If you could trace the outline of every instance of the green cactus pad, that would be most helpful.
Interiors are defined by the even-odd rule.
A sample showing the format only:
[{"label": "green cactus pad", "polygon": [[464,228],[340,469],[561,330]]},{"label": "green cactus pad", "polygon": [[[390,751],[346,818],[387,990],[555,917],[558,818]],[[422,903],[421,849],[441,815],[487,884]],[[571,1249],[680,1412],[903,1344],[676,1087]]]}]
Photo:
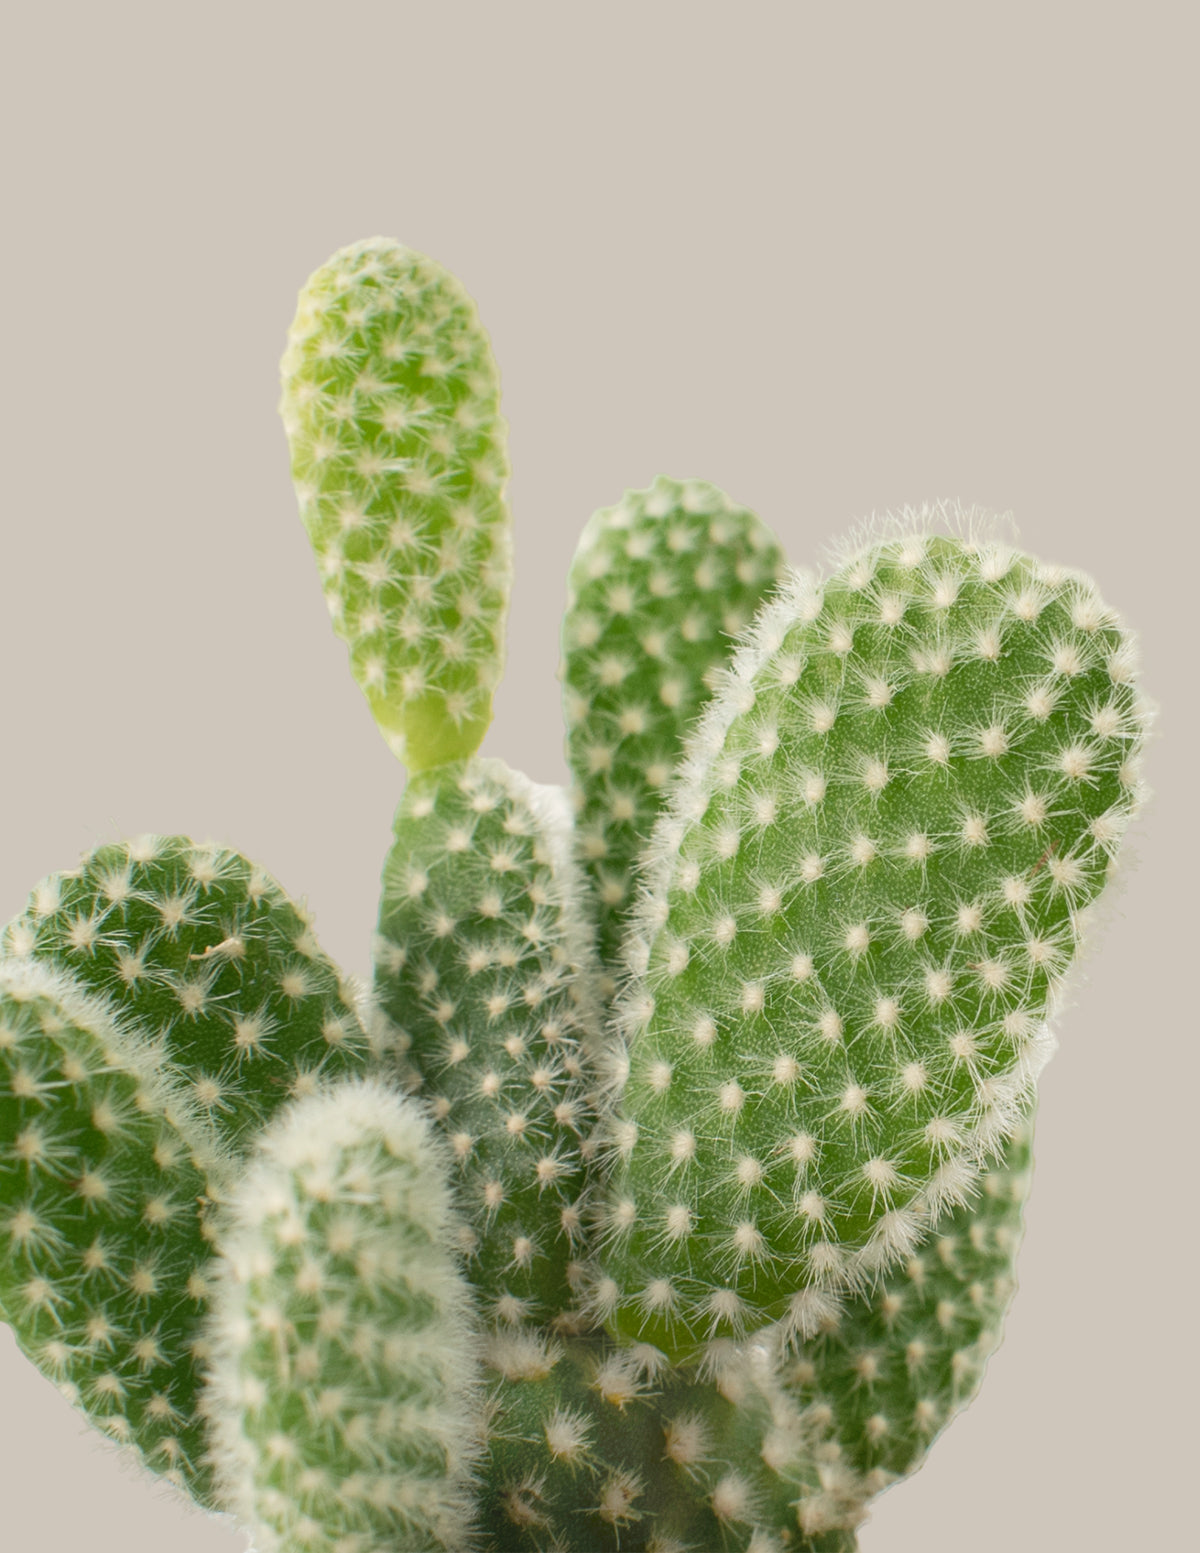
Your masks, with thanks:
[{"label": "green cactus pad", "polygon": [[593,1338],[563,1341],[497,1333],[489,1347],[489,1449],[482,1503],[483,1548],[489,1553],[660,1553],[680,1549],[756,1553],[853,1553],[866,1492],[824,1427],[822,1409],[804,1414],[779,1387],[765,1350],[714,1350],[707,1376],[669,1368],[662,1354],[647,1346],[620,1348]]},{"label": "green cactus pad", "polygon": [[1086,578],[1040,564],[999,544],[915,531],[862,550],[825,584],[800,577],[763,613],[695,736],[670,808],[656,833],[623,1023],[631,1044],[621,1123],[611,1134],[618,1163],[602,1231],[607,1244],[592,1298],[617,1331],[683,1354],[707,1339],[782,1321],[801,1337],[833,1314],[838,1291],[865,1284],[909,1252],[942,1210],[954,1204],[1015,1124],[1051,1043],[1043,1021],[1079,939],[1084,910],[1103,888],[1137,793],[1135,762],[1145,718],[1133,684],[1132,643]]},{"label": "green cactus pad", "polygon": [[503,1321],[548,1320],[571,1305],[584,1218],[585,1159],[594,1117],[591,1072],[598,1027],[590,930],[583,913],[584,887],[573,863],[569,807],[562,793],[536,785],[496,760],[475,759],[412,778],[396,814],[393,845],[385,864],[375,960],[375,992],[380,1011],[393,1022],[395,1044],[404,1048],[457,1158],[459,1197],[472,1234],[471,1277],[487,1295],[487,1311]]},{"label": "green cactus pad", "polygon": [[145,1464],[207,1503],[210,1487],[202,1426],[197,1413],[210,1250],[207,1203],[226,1169],[211,1129],[168,1080],[148,1043],[76,980],[36,961],[0,961],[0,1316],[11,1325],[21,1349],[104,1433],[135,1450]]},{"label": "green cactus pad", "polygon": [[283,363],[283,415],[301,516],[314,548],[335,630],[349,646],[352,670],[388,743],[413,771],[474,753],[487,729],[503,659],[503,632],[510,582],[510,521],[504,496],[508,467],[497,371],[473,303],[457,280],[433,261],[390,240],[376,238],[343,248],[311,276],[301,294]]},{"label": "green cactus pad", "polygon": [[234,851],[177,837],[152,837],[99,847],[74,870],[49,877],[33,891],[25,912],[6,927],[3,953],[61,969],[110,1006],[150,1046],[158,1050],[229,1145],[243,1147],[280,1105],[320,1083],[363,1070],[376,1054],[358,1019],[351,989],[316,943],[310,920],[269,875]]},{"label": "green cactus pad", "polygon": [[633,903],[634,865],[661,807],[667,782],[681,756],[684,733],[710,695],[713,671],[729,657],[732,639],[747,626],[783,571],[784,555],[766,525],[711,484],[658,478],[647,491],[627,491],[619,504],[596,512],[586,526],[571,569],[563,638],[562,676],[567,718],[567,753],[572,773],[581,858],[596,891],[601,959],[610,976],[617,969],[621,942]]},{"label": "green cactus pad", "polygon": [[848,1303],[838,1318],[801,1345],[784,1366],[784,1385],[804,1409],[822,1408],[849,1462],[874,1493],[920,1466],[936,1436],[977,1394],[988,1358],[999,1343],[1006,1314],[1016,1289],[1015,1263],[1022,1233],[1022,1216],[1032,1177],[1032,1123],[1024,1122],[1006,1145],[997,1161],[980,1179],[978,1199],[958,1208],[939,1224],[936,1233],[872,1292]]},{"label": "green cactus pad", "polygon": [[375,1081],[362,1081],[304,1099],[280,1116],[266,1134],[221,1223],[222,1270],[214,1285],[213,1354],[208,1407],[223,1503],[254,1530],[259,1553],[363,1553],[376,1548],[461,1553],[472,1518],[470,1476],[479,1441],[479,1366],[470,1295],[453,1247],[454,1215],[443,1150],[417,1104]]}]

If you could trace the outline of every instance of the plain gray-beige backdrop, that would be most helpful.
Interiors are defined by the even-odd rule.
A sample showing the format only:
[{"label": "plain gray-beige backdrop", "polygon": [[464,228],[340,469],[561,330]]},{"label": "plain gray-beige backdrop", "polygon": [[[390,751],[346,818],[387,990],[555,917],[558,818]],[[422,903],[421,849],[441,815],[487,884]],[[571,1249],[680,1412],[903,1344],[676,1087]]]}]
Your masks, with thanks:
[{"label": "plain gray-beige backdrop", "polygon": [[[862,1537],[863,1553],[1169,1549],[1187,1544],[1195,1440],[1196,961],[1197,585],[1196,41],[1189,6],[670,4],[243,4],[26,6],[5,28],[2,451],[3,854],[0,916],[17,912],[31,883],[106,838],[176,829],[237,845],[309,900],[326,947],[351,970],[365,972],[379,866],[403,775],[377,734],[333,637],[293,499],[276,408],[278,358],[298,287],[333,248],[386,233],[441,259],[476,297],[500,363],[511,437],[517,568],[506,677],[486,748],[548,782],[564,777],[555,661],[565,571],[584,518],[660,472],[713,480],[773,525],[798,563],[870,512],[941,496],[1012,510],[1028,549],[1090,571],[1144,637],[1145,685],[1162,707],[1147,772],[1156,797],[1131,838],[1135,860],[1058,1026],[1060,1050],[1045,1076],[1020,1292],[979,1401],[947,1432],[918,1476],[882,1499]],[[43,1553],[238,1553],[242,1537],[190,1513],[117,1461],[0,1332],[0,1546]]]}]

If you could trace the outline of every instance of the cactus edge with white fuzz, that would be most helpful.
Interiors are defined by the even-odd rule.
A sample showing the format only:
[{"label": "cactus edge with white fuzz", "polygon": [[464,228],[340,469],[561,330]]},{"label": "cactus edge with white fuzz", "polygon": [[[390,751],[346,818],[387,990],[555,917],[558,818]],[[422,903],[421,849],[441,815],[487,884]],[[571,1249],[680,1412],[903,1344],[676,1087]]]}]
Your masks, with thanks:
[{"label": "cactus edge with white fuzz", "polygon": [[214,1130],[150,1044],[109,1005],[62,971],[33,960],[0,960],[0,1317],[10,1324],[20,1349],[98,1429],[203,1504],[212,1505],[205,1434],[199,1408],[204,1350],[203,1321],[210,1293],[212,1209],[231,1173],[231,1161]]},{"label": "cactus edge with white fuzz", "polygon": [[474,1518],[472,1483],[479,1452],[479,1365],[472,1296],[458,1261],[454,1209],[444,1152],[417,1103],[376,1080],[359,1080],[302,1100],[281,1114],[262,1137],[248,1171],[233,1193],[218,1233],[222,1260],[214,1286],[208,1409],[221,1502],[254,1532],[260,1553],[341,1553],[345,1548],[402,1547],[410,1553],[460,1553]]},{"label": "cactus edge with white fuzz", "polygon": [[[842,550],[825,577],[790,571],[763,521],[705,481],[660,478],[592,514],[571,564],[561,642],[569,789],[545,787],[480,752],[503,665],[512,550],[499,375],[473,299],[439,263],[385,237],[340,248],[303,286],[280,370],[291,474],[335,632],[384,740],[406,766],[382,870],[368,989],[322,953],[307,907],[237,851],[168,834],[99,848],[38,885],[0,937],[0,1311],[25,1355],[136,1463],[241,1524],[265,1553],[852,1553],[874,1497],[918,1469],[941,1432],[976,1395],[1014,1296],[1038,1077],[1057,1040],[1074,1041],[1063,998],[1143,794],[1138,764],[1149,721],[1131,635],[1088,578],[1026,555],[988,515],[947,504],[886,519]],[[323,844],[348,845],[347,806],[368,801],[370,783],[351,776]]]},{"label": "cactus edge with white fuzz", "polygon": [[1133,642],[1087,578],[1036,562],[1005,544],[917,526],[862,550],[825,582],[800,575],[764,610],[693,737],[671,803],[652,840],[622,1017],[630,1048],[619,1121],[609,1133],[616,1173],[606,1201],[592,1307],[628,1340],[647,1340],[678,1356],[781,1320],[801,1337],[835,1312],[839,1298],[889,1269],[957,1202],[1017,1123],[1052,1044],[1046,1022],[1079,941],[1086,910],[1103,890],[1136,799],[1146,711],[1134,684]]}]

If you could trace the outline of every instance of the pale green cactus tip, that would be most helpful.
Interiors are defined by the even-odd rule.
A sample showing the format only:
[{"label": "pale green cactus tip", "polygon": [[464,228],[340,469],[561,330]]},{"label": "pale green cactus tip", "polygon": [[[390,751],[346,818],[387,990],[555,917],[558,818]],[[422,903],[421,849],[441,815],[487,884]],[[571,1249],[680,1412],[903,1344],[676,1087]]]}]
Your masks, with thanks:
[{"label": "pale green cactus tip", "polygon": [[592,1307],[618,1331],[676,1354],[777,1321],[801,1337],[834,1315],[840,1295],[866,1285],[914,1248],[1014,1128],[1052,1044],[1045,1022],[1136,803],[1146,710],[1134,683],[1133,642],[1088,580],[974,535],[940,535],[911,522],[906,533],[862,549],[825,583],[800,574],[762,613],[695,734],[650,852],[621,1017],[629,1042],[621,1115],[609,1134],[617,1169],[606,1205]]},{"label": "pale green cactus tip", "polygon": [[385,736],[410,767],[383,873],[370,995],[320,953],[307,912],[240,854],[171,836],[100,849],[37,888],[0,948],[0,1311],[26,1351],[97,1424],[207,1506],[233,1510],[269,1553],[371,1553],[384,1547],[463,1553],[851,1553],[872,1496],[919,1466],[937,1434],[975,1393],[1014,1292],[1035,1080],[1053,1045],[1046,1024],[1138,799],[1146,720],[1129,636],[1086,578],[1035,562],[957,508],[909,515],[849,550],[826,580],[783,572],[779,544],[754,515],[705,482],[660,480],[593,515],[572,566],[562,647],[571,797],[478,755],[501,665],[510,555],[497,375],[471,301],[435,263],[379,238],[340,251],[307,284],[285,356],[283,406],[297,487],[337,629]]},{"label": "pale green cactus tip", "polygon": [[510,583],[510,521],[504,495],[508,466],[497,371],[474,305],[458,281],[430,258],[378,237],[343,248],[311,276],[301,295],[282,365],[282,410],[301,515],[314,548],[335,630],[349,645],[352,670],[388,743],[413,771],[473,754],[492,719],[492,697],[503,664],[503,635]]}]

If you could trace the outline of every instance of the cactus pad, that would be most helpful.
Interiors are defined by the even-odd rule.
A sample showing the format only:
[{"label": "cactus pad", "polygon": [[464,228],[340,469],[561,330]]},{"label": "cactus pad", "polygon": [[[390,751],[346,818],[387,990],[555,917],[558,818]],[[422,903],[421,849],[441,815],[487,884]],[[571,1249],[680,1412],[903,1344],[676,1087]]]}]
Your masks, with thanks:
[{"label": "cactus pad", "polygon": [[696,734],[669,812],[657,829],[624,1021],[631,1043],[623,1120],[611,1136],[620,1166],[606,1207],[603,1269],[594,1286],[595,1307],[620,1331],[678,1352],[781,1319],[801,1336],[832,1315],[837,1291],[862,1285],[906,1255],[1012,1130],[1051,1043],[1043,1021],[1077,945],[1085,908],[1102,890],[1137,793],[1136,759],[1145,720],[1133,681],[1132,643],[1087,579],[1044,565],[996,543],[914,531],[864,549],[823,585],[800,577],[763,613]]},{"label": "cactus pad", "polygon": [[732,639],[746,627],[783,571],[783,554],[773,535],[759,519],[707,483],[660,478],[646,491],[627,491],[619,504],[596,512],[586,526],[572,565],[563,635],[563,681],[580,853],[596,893],[601,961],[611,973],[618,966],[620,944],[634,900],[634,864],[653,827],[682,748],[684,734],[711,693],[713,671],[729,657]]},{"label": "cactus pad", "polygon": [[378,1548],[459,1553],[471,1518],[469,1478],[478,1443],[478,1369],[470,1297],[453,1248],[454,1215],[442,1151],[418,1105],[369,1080],[303,1099],[274,1122],[233,1196],[221,1239],[224,1263],[214,1291],[213,1356],[209,1404],[223,1501],[255,1532],[260,1553],[304,1548],[309,1553],[361,1553]]},{"label": "cactus pad", "polygon": [[510,582],[510,523],[503,493],[508,470],[497,370],[473,303],[456,279],[430,259],[383,238],[343,248],[311,276],[300,297],[283,364],[283,414],[301,515],[315,552],[335,630],[349,646],[352,669],[391,748],[415,771],[474,753],[486,731],[503,658],[503,628]]},{"label": "cactus pad", "polygon": [[201,1322],[208,1298],[209,1194],[227,1170],[211,1128],[167,1078],[153,1049],[104,1003],[67,976],[35,961],[0,961],[0,1316],[11,1324],[21,1349],[106,1434],[137,1452],[145,1464],[206,1502],[209,1495],[204,1436],[197,1411],[203,1350]]},{"label": "cactus pad", "polygon": [[413,778],[396,813],[394,843],[385,864],[376,950],[376,997],[415,1069],[457,1159],[460,1201],[472,1233],[471,1277],[488,1292],[488,1312],[505,1322],[550,1320],[575,1300],[573,1283],[584,1224],[585,1154],[594,1119],[591,1070],[598,1023],[590,936],[572,853],[569,809],[562,794],[534,784],[497,761],[474,759]]},{"label": "cactus pad", "polygon": [[1022,1213],[1031,1182],[1032,1123],[1023,1121],[995,1164],[980,1178],[978,1199],[958,1208],[939,1224],[936,1233],[871,1292],[847,1303],[837,1319],[806,1342],[784,1368],[785,1384],[802,1408],[823,1408],[849,1462],[873,1493],[917,1469],[938,1434],[977,1393],[988,1358],[999,1343],[1006,1313],[1016,1290],[1015,1264],[1022,1233]]},{"label": "cactus pad", "polygon": [[308,917],[264,871],[235,852],[177,837],[151,837],[97,848],[74,870],[46,878],[32,893],[25,911],[4,931],[4,954],[60,968],[89,993],[106,1001],[148,1046],[156,1049],[229,1145],[243,1147],[280,1105],[320,1083],[362,1070],[375,1055],[357,1015],[351,988],[318,946]]},{"label": "cactus pad", "polygon": [[654,1553],[658,1550],[719,1548],[738,1553],[852,1553],[867,1491],[825,1430],[823,1409],[804,1412],[782,1392],[765,1350],[714,1350],[705,1375],[670,1369],[661,1353],[648,1346],[617,1348],[601,1339],[547,1340],[498,1334],[490,1347],[489,1452],[483,1501],[483,1545],[488,1553]]}]

